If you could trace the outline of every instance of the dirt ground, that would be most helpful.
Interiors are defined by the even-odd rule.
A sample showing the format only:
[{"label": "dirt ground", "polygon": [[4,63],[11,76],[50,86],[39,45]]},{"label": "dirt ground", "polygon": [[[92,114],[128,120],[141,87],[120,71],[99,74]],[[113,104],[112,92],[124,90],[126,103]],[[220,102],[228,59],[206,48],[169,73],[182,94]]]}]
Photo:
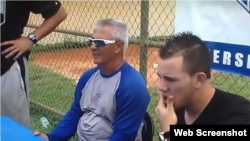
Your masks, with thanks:
[{"label": "dirt ground", "polygon": [[[77,80],[83,72],[90,68],[94,66],[90,49],[74,49],[70,50],[67,50],[54,52],[44,53],[38,53],[32,54],[32,59],[31,63],[33,64],[52,69],[56,72],[61,74],[69,78]],[[156,70],[157,66],[157,59],[158,49],[156,48],[149,48],[148,51],[148,62],[147,60],[148,67],[147,78],[148,86],[152,86],[156,84],[157,80]],[[138,70],[139,70],[139,46],[137,45],[129,45],[127,52],[125,56],[126,61],[129,63]]]}]

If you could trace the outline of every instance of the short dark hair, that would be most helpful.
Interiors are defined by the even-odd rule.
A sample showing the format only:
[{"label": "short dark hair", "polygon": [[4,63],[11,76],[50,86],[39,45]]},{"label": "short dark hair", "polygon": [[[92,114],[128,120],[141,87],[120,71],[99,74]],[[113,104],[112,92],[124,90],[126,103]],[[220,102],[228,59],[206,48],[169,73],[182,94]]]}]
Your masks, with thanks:
[{"label": "short dark hair", "polygon": [[172,57],[183,56],[183,66],[184,70],[188,72],[188,74],[192,76],[193,75],[198,72],[203,72],[205,73],[208,80],[211,76],[211,68],[212,60],[209,49],[206,45],[199,37],[195,35],[190,32],[181,32],[176,34],[175,34],[166,39],[166,42],[164,46],[160,48],[159,53],[160,58],[163,59],[168,59]]}]

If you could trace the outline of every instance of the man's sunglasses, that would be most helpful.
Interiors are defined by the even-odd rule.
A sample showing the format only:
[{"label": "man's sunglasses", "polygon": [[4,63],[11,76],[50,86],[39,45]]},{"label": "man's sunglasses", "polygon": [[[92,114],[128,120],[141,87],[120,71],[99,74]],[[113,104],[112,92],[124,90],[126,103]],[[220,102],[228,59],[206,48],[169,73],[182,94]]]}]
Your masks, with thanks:
[{"label": "man's sunglasses", "polygon": [[106,46],[108,44],[112,44],[116,42],[115,40],[109,40],[101,39],[97,39],[89,38],[90,45],[92,45],[92,44],[97,47],[97,48]]}]

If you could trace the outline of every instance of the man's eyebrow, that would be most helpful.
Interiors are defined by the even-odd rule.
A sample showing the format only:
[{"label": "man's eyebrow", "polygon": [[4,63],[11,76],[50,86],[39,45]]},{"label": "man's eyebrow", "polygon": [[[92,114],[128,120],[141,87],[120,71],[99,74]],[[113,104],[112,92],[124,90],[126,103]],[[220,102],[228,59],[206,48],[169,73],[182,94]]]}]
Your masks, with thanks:
[{"label": "man's eyebrow", "polygon": [[[179,78],[167,76],[168,75],[164,75],[163,77],[169,79],[175,80],[179,80]],[[160,77],[161,76],[157,71],[157,75]]]},{"label": "man's eyebrow", "polygon": [[179,78],[169,76],[165,75],[164,74],[164,78],[175,80],[179,80]]}]

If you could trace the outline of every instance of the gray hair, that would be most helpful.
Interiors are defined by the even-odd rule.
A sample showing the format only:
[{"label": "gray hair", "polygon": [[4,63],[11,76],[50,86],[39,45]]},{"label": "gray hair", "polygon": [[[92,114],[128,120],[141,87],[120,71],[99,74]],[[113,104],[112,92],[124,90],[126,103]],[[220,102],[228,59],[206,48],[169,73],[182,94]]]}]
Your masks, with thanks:
[{"label": "gray hair", "polygon": [[114,39],[118,39],[117,38],[123,41],[124,42],[123,51],[125,53],[128,47],[129,37],[128,30],[125,23],[122,21],[118,19],[113,19],[109,18],[111,19],[102,19],[97,22],[95,26],[98,27],[104,26],[108,25],[106,26],[111,26],[113,30],[112,34],[112,38]]}]

